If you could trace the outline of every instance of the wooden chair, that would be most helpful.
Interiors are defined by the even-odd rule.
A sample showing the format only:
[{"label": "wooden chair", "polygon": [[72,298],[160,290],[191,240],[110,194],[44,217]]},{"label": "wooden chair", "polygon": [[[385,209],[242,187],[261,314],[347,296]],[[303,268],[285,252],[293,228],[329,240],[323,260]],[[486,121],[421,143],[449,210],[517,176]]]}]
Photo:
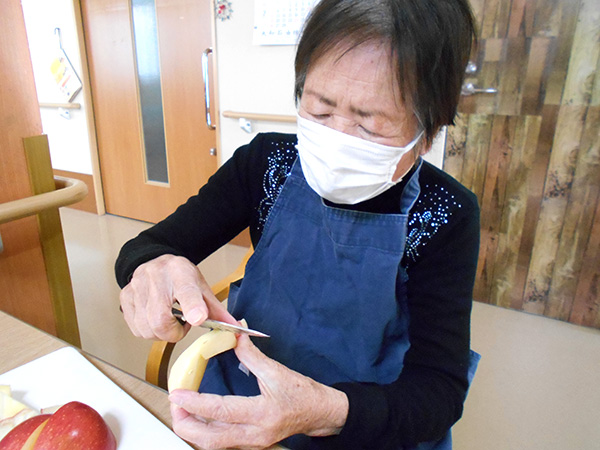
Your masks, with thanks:
[{"label": "wooden chair", "polygon": [[[161,341],[155,341],[152,346],[147,359],[145,377],[147,381],[163,389],[167,390],[167,378],[169,366],[169,362],[176,343]],[[228,298],[230,284],[244,277],[245,267],[254,250],[250,247],[237,268],[231,273],[221,280],[214,284],[211,288],[218,300],[222,302]]]}]

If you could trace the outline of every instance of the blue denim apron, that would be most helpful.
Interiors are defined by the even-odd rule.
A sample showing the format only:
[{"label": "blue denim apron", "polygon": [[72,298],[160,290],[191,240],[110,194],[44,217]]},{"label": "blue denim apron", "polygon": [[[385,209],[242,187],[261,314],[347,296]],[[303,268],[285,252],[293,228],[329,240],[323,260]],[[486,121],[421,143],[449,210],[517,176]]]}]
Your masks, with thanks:
[{"label": "blue denim apron", "polygon": [[[235,318],[246,318],[251,327],[272,335],[269,339],[254,339],[255,344],[267,355],[288,367],[326,385],[349,381],[388,384],[396,380],[402,370],[404,356],[409,347],[406,289],[407,274],[400,264],[404,253],[409,211],[420,194],[419,176],[421,161],[401,194],[401,214],[376,214],[329,207],[307,184],[297,160],[270,212],[259,243],[247,265],[244,278],[240,285],[232,285],[227,306]],[[210,360],[200,391],[225,395],[232,394],[250,396],[260,394],[255,376],[243,374],[232,351]],[[442,442],[419,444],[418,450],[451,450],[451,441],[448,435]],[[282,443],[292,449],[306,448],[309,439],[305,436],[293,436]]]}]

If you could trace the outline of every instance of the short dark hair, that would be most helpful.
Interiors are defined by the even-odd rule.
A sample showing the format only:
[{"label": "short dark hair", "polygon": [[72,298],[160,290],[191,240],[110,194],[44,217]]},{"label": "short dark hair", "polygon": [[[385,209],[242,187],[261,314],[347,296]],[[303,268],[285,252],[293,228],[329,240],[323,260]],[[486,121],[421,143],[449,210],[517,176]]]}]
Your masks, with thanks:
[{"label": "short dark hair", "polygon": [[295,100],[300,101],[308,70],[323,55],[341,45],[348,50],[364,43],[375,41],[389,43],[402,99],[405,105],[412,107],[424,131],[427,143],[431,144],[435,135],[443,125],[453,125],[471,48],[476,39],[475,23],[468,0],[321,0],[312,11],[305,23],[298,46],[295,61]]}]

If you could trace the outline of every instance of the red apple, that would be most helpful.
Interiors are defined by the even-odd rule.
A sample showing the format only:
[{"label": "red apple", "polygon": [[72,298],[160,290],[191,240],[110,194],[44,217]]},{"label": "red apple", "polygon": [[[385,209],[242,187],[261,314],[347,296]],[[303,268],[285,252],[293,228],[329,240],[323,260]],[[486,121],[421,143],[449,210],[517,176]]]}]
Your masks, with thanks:
[{"label": "red apple", "polygon": [[52,414],[35,443],[32,450],[116,450],[116,438],[100,414],[88,405],[75,401],[66,404]]},{"label": "red apple", "polygon": [[11,430],[0,442],[0,450],[29,450],[33,448],[33,444],[50,417],[50,414],[42,414],[30,418],[21,423]]}]

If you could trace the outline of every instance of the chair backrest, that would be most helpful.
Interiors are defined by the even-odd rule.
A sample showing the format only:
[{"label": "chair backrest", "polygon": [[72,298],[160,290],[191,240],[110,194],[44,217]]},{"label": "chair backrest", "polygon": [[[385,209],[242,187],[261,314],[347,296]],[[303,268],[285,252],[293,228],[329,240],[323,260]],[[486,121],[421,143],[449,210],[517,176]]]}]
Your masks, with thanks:
[{"label": "chair backrest", "polygon": [[[166,390],[167,388],[168,371],[170,359],[176,344],[164,341],[155,341],[152,346],[147,359],[145,377],[147,381]],[[244,277],[245,267],[253,251],[251,246],[236,269],[211,287],[214,294],[221,302],[225,301],[228,297],[230,284]]]}]

